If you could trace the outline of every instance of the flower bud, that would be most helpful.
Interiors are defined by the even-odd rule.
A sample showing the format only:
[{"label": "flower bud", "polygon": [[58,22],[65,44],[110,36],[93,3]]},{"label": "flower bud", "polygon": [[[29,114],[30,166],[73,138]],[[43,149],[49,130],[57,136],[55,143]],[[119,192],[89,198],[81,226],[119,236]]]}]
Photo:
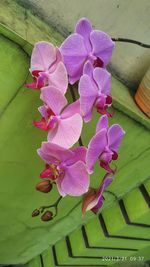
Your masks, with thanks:
[{"label": "flower bud", "polygon": [[41,220],[44,221],[49,221],[53,219],[53,213],[51,211],[47,211],[41,216]]},{"label": "flower bud", "polygon": [[38,209],[35,209],[32,213],[32,217],[38,216],[40,212]]},{"label": "flower bud", "polygon": [[47,181],[43,181],[37,184],[36,186],[36,190],[41,191],[39,192],[47,193],[51,191],[52,189],[52,183],[51,185],[50,181],[46,180]]}]

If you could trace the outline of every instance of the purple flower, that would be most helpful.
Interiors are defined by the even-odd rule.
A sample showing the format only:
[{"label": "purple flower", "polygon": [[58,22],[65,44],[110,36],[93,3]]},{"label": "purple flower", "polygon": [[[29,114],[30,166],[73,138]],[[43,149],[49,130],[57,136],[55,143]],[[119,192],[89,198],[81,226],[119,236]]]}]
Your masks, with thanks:
[{"label": "purple flower", "polygon": [[106,174],[101,183],[99,188],[98,189],[90,188],[88,192],[85,195],[82,204],[82,214],[84,217],[85,212],[89,210],[90,210],[95,213],[97,213],[100,208],[102,207],[104,200],[103,194],[105,189],[111,184],[113,180],[112,177],[109,177],[108,174]]},{"label": "purple flower", "polygon": [[89,187],[89,178],[85,162],[86,151],[87,151],[85,147],[78,147],[71,150],[66,149],[58,145],[48,142],[43,142],[41,148],[37,150],[39,155],[46,163],[46,169],[41,173],[40,177],[43,178],[48,178],[56,182],[59,193],[63,196],[68,195],[75,196],[79,196],[87,192]]},{"label": "purple flower", "polygon": [[92,113],[94,106],[100,114],[106,114],[110,117],[112,115],[107,112],[107,108],[111,105],[112,101],[112,99],[110,95],[110,87],[111,77],[110,73],[106,71],[106,69],[99,68],[97,67],[94,69],[91,63],[89,61],[84,65],[83,74],[80,79],[79,84],[80,103],[81,107],[81,114],[83,117],[85,122],[88,122],[92,117]]},{"label": "purple flower", "polygon": [[39,89],[45,86],[45,85],[49,85],[57,87],[62,92],[60,93],[65,94],[67,89],[68,83],[68,81],[67,72],[63,62],[62,56],[58,48],[56,48],[50,43],[42,41],[43,42],[40,42],[36,43],[32,53],[30,71],[33,77],[33,83],[25,85],[29,88],[35,89]]},{"label": "purple flower", "polygon": [[96,131],[96,133],[89,142],[88,149],[86,157],[86,161],[87,167],[90,173],[94,172],[93,171],[94,166],[97,160],[99,160],[100,164],[100,166],[107,170],[108,173],[115,173],[113,172],[115,171],[110,168],[109,164],[112,160],[116,160],[118,157],[118,150],[122,139],[125,133],[123,129],[117,124],[112,125],[109,129],[108,124],[108,119],[106,115],[103,115],[100,119],[97,124]]},{"label": "purple flower", "polygon": [[72,84],[79,80],[83,72],[83,66],[88,59],[95,67],[106,67],[110,60],[114,46],[114,43],[109,36],[105,33],[97,30],[93,30],[90,21],[83,17],[77,24],[75,29],[75,33],[71,34],[61,45],[60,50],[63,56],[65,65],[69,76],[69,82]]},{"label": "purple flower", "polygon": [[66,107],[67,103],[67,100],[58,89],[53,87],[48,86],[41,89],[41,95],[40,97],[42,101],[43,99],[44,105],[40,107],[39,108],[39,112],[41,113],[42,117],[41,121],[37,122],[33,122],[36,127],[41,129],[44,130],[49,131],[48,134],[48,141],[49,141],[67,148],[71,147],[73,144],[77,142],[80,136],[82,129],[82,125],[83,123],[82,118],[80,114],[80,105],[79,100],[73,103]]}]

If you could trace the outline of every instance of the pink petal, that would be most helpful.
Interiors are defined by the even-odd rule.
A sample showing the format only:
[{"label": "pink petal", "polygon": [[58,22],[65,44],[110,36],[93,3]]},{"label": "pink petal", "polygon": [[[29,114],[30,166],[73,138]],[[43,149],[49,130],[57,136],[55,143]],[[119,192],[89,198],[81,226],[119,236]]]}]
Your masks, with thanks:
[{"label": "pink petal", "polygon": [[70,84],[74,84],[75,82],[79,80],[83,72],[83,68],[85,60],[85,56],[64,56],[64,60],[68,75],[69,75],[69,82]]},{"label": "pink petal", "polygon": [[71,117],[64,119],[60,119],[58,122],[58,126],[54,129],[50,130],[48,134],[48,141],[52,142],[66,148],[72,147],[78,140],[80,136],[82,130],[82,126],[83,122],[82,121],[82,117],[78,114],[76,114]]},{"label": "pink petal", "polygon": [[71,56],[78,57],[83,57],[87,56],[87,52],[84,44],[84,40],[83,37],[76,33],[72,34],[67,38],[65,40],[62,44],[60,48],[60,50],[63,56],[63,59],[65,56],[69,57],[69,56],[73,57]]},{"label": "pink petal", "polygon": [[[56,163],[57,162],[58,164],[58,161],[63,162],[67,161],[68,160],[74,156],[74,154],[71,150],[65,149],[65,148],[53,143],[47,142],[42,142],[42,146],[41,147],[38,151],[38,153],[42,158],[44,160],[49,164],[54,162],[54,158]],[[52,160],[53,162],[50,161]]]},{"label": "pink petal", "polygon": [[100,92],[106,95],[108,95],[110,93],[111,79],[111,75],[107,70],[100,68],[95,68],[93,72],[93,77],[97,84],[99,88]]},{"label": "pink petal", "polygon": [[102,196],[104,191],[106,187],[108,187],[113,180],[112,177],[108,177],[108,173],[104,178],[101,184],[99,189],[89,189],[88,193],[85,196],[83,200],[82,209],[82,214],[84,215],[85,212],[89,210],[92,210],[95,214],[100,209],[102,205],[104,200],[103,201],[103,196]]},{"label": "pink petal", "polygon": [[67,165],[71,165],[78,161],[83,161],[85,163],[86,158],[87,148],[83,146],[79,146],[81,147],[73,148],[71,151],[73,152],[73,156],[69,158],[66,162]]},{"label": "pink petal", "polygon": [[54,72],[49,74],[48,77],[48,81],[50,86],[51,85],[59,89],[62,94],[64,95],[66,92],[68,84],[68,78],[66,69],[63,63],[64,62],[59,62]]},{"label": "pink petal", "polygon": [[88,146],[88,148],[86,156],[86,161],[87,167],[90,173],[94,172],[93,171],[94,166],[97,160],[102,153],[104,151],[107,144],[107,131],[105,128],[97,133],[96,134],[91,140]]},{"label": "pink petal", "polygon": [[57,188],[59,193],[62,197],[65,197],[66,195],[67,194],[63,191],[62,186],[62,179],[60,178],[59,177],[56,181]]},{"label": "pink petal", "polygon": [[79,196],[87,192],[87,191],[89,187],[89,179],[88,174],[86,169],[86,165],[81,161],[79,161],[74,164],[66,168],[65,173],[64,179],[62,180],[61,187],[64,192],[68,195],[75,196]]},{"label": "pink petal", "polygon": [[93,72],[94,68],[91,62],[89,60],[84,64],[83,73],[83,74],[87,74],[87,75],[91,77],[89,78],[93,78]]},{"label": "pink petal", "polygon": [[63,62],[63,57],[59,49],[59,48],[56,47],[55,50],[56,48],[56,59],[51,66],[50,70],[49,68],[50,73],[54,72],[57,66],[60,62]]},{"label": "pink petal", "polygon": [[92,112],[93,106],[97,96],[98,92],[98,91],[92,80],[88,75],[84,74],[81,78],[79,82],[79,90],[80,98],[81,114],[84,118],[86,122],[88,121],[86,117],[89,116],[90,119],[92,116]]},{"label": "pink petal", "polygon": [[92,208],[91,209],[92,212],[96,214],[97,214],[98,210],[102,207],[104,200],[103,196],[102,195],[98,197],[97,200],[97,204],[94,204],[96,205]]},{"label": "pink petal", "polygon": [[103,117],[102,115],[98,122],[96,128],[96,133],[103,129],[103,128],[108,129],[108,119],[107,115],[103,115]]},{"label": "pink petal", "polygon": [[56,50],[54,46],[50,43],[42,41],[35,44],[32,54],[31,59],[31,72],[35,70],[46,71],[56,59]]},{"label": "pink petal", "polygon": [[89,190],[85,195],[83,199],[82,206],[82,214],[84,217],[85,212],[93,208],[97,203],[97,190],[92,188],[89,189]]},{"label": "pink petal", "polygon": [[39,148],[37,151],[37,153],[41,158],[42,159],[48,164],[57,164],[58,162],[58,160],[54,157],[46,153],[41,149],[43,148]]},{"label": "pink petal", "polygon": [[44,101],[45,105],[46,103],[48,107],[53,111],[55,115],[59,115],[61,111],[64,107],[65,106],[67,105],[67,100],[60,91],[56,88],[51,86],[46,86],[48,87],[45,87],[41,89],[41,93],[40,97],[42,101]]},{"label": "pink petal", "polygon": [[83,18],[79,20],[77,24],[75,29],[76,33],[77,33],[83,36],[84,40],[84,43],[88,52],[89,52],[93,49],[92,48],[90,41],[90,34],[92,30],[92,26],[89,20],[85,18]]},{"label": "pink petal", "polygon": [[47,126],[47,122],[46,122],[45,118],[43,118],[39,121],[33,121],[33,125],[38,128],[42,130],[47,131],[48,130]]},{"label": "pink petal", "polygon": [[46,107],[43,105],[44,106],[40,106],[38,109],[38,110],[42,116],[43,117],[46,119],[48,119],[48,116]]},{"label": "pink petal", "polygon": [[79,79],[79,78],[82,74],[84,62],[87,56],[87,52],[84,44],[84,40],[82,36],[76,33],[71,35],[62,43],[62,44],[60,48],[61,53],[62,53],[65,65],[67,69],[67,72],[71,79],[75,82],[74,79]]},{"label": "pink petal", "polygon": [[104,67],[108,64],[112,55],[112,52],[114,47],[114,43],[108,35],[104,32],[96,30],[93,30],[90,35],[90,39],[92,44],[93,49],[92,53],[97,57],[98,57],[103,61],[104,65]]},{"label": "pink petal", "polygon": [[105,189],[106,188],[112,183],[113,179],[112,177],[111,177],[107,174],[106,174],[100,186],[99,195],[101,190],[102,194],[103,193]]},{"label": "pink petal", "polygon": [[77,113],[80,114],[80,102],[81,101],[77,100],[76,101],[71,104],[70,104],[65,108],[61,114],[61,118],[64,119],[72,116]]},{"label": "pink petal", "polygon": [[123,129],[119,126],[121,125],[115,124],[111,126],[108,131],[108,143],[109,147],[112,151],[115,150],[113,151],[118,152],[119,147],[123,137],[125,133]]},{"label": "pink petal", "polygon": [[25,84],[25,87],[31,89],[40,89],[38,88],[37,87],[37,78],[33,77],[33,82],[28,84]]}]

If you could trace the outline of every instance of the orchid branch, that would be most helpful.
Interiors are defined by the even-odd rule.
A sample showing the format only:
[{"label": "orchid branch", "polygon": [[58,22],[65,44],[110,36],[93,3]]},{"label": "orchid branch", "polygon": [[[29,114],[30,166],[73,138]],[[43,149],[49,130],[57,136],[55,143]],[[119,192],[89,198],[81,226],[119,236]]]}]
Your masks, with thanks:
[{"label": "orchid branch", "polygon": [[106,191],[104,192],[110,194],[114,196],[117,201],[118,199],[119,198],[115,195],[116,194],[108,190],[104,190]]},{"label": "orchid branch", "polygon": [[60,196],[54,204],[49,205],[45,206],[41,206],[39,209],[41,213],[43,213],[45,209],[50,208],[55,208],[56,213],[57,211],[58,205],[62,198],[62,196]]},{"label": "orchid branch", "polygon": [[150,45],[148,44],[143,43],[139,41],[134,40],[126,38],[112,38],[111,37],[112,41],[117,42],[125,42],[135,44],[140,46],[144,48],[150,48]]},{"label": "orchid branch", "polygon": [[[39,209],[35,209],[32,213],[32,217],[34,217],[38,216],[38,215],[43,213],[45,211],[45,213],[41,216],[41,220],[44,221],[49,221],[53,219],[53,218],[57,216],[58,211],[58,207],[60,200],[61,202],[62,196],[60,196],[56,201],[54,204],[49,205],[45,206],[41,206]],[[52,213],[52,212],[48,210],[46,212],[45,209],[49,209],[50,208],[54,208],[55,210],[55,214]]]}]

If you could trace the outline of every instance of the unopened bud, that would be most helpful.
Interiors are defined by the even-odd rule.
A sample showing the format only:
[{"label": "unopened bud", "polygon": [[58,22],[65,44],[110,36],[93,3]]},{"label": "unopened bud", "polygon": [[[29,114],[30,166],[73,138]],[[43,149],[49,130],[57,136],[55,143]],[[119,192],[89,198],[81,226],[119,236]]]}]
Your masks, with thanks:
[{"label": "unopened bud", "polygon": [[41,220],[44,221],[49,221],[53,219],[53,213],[51,211],[47,211],[41,216]]},{"label": "unopened bud", "polygon": [[46,180],[47,181],[43,181],[37,184],[36,186],[36,190],[41,191],[39,192],[47,193],[51,191],[52,189],[52,183],[51,185],[50,181]]},{"label": "unopened bud", "polygon": [[41,212],[37,209],[35,209],[32,213],[32,217],[38,216],[40,213]]}]

